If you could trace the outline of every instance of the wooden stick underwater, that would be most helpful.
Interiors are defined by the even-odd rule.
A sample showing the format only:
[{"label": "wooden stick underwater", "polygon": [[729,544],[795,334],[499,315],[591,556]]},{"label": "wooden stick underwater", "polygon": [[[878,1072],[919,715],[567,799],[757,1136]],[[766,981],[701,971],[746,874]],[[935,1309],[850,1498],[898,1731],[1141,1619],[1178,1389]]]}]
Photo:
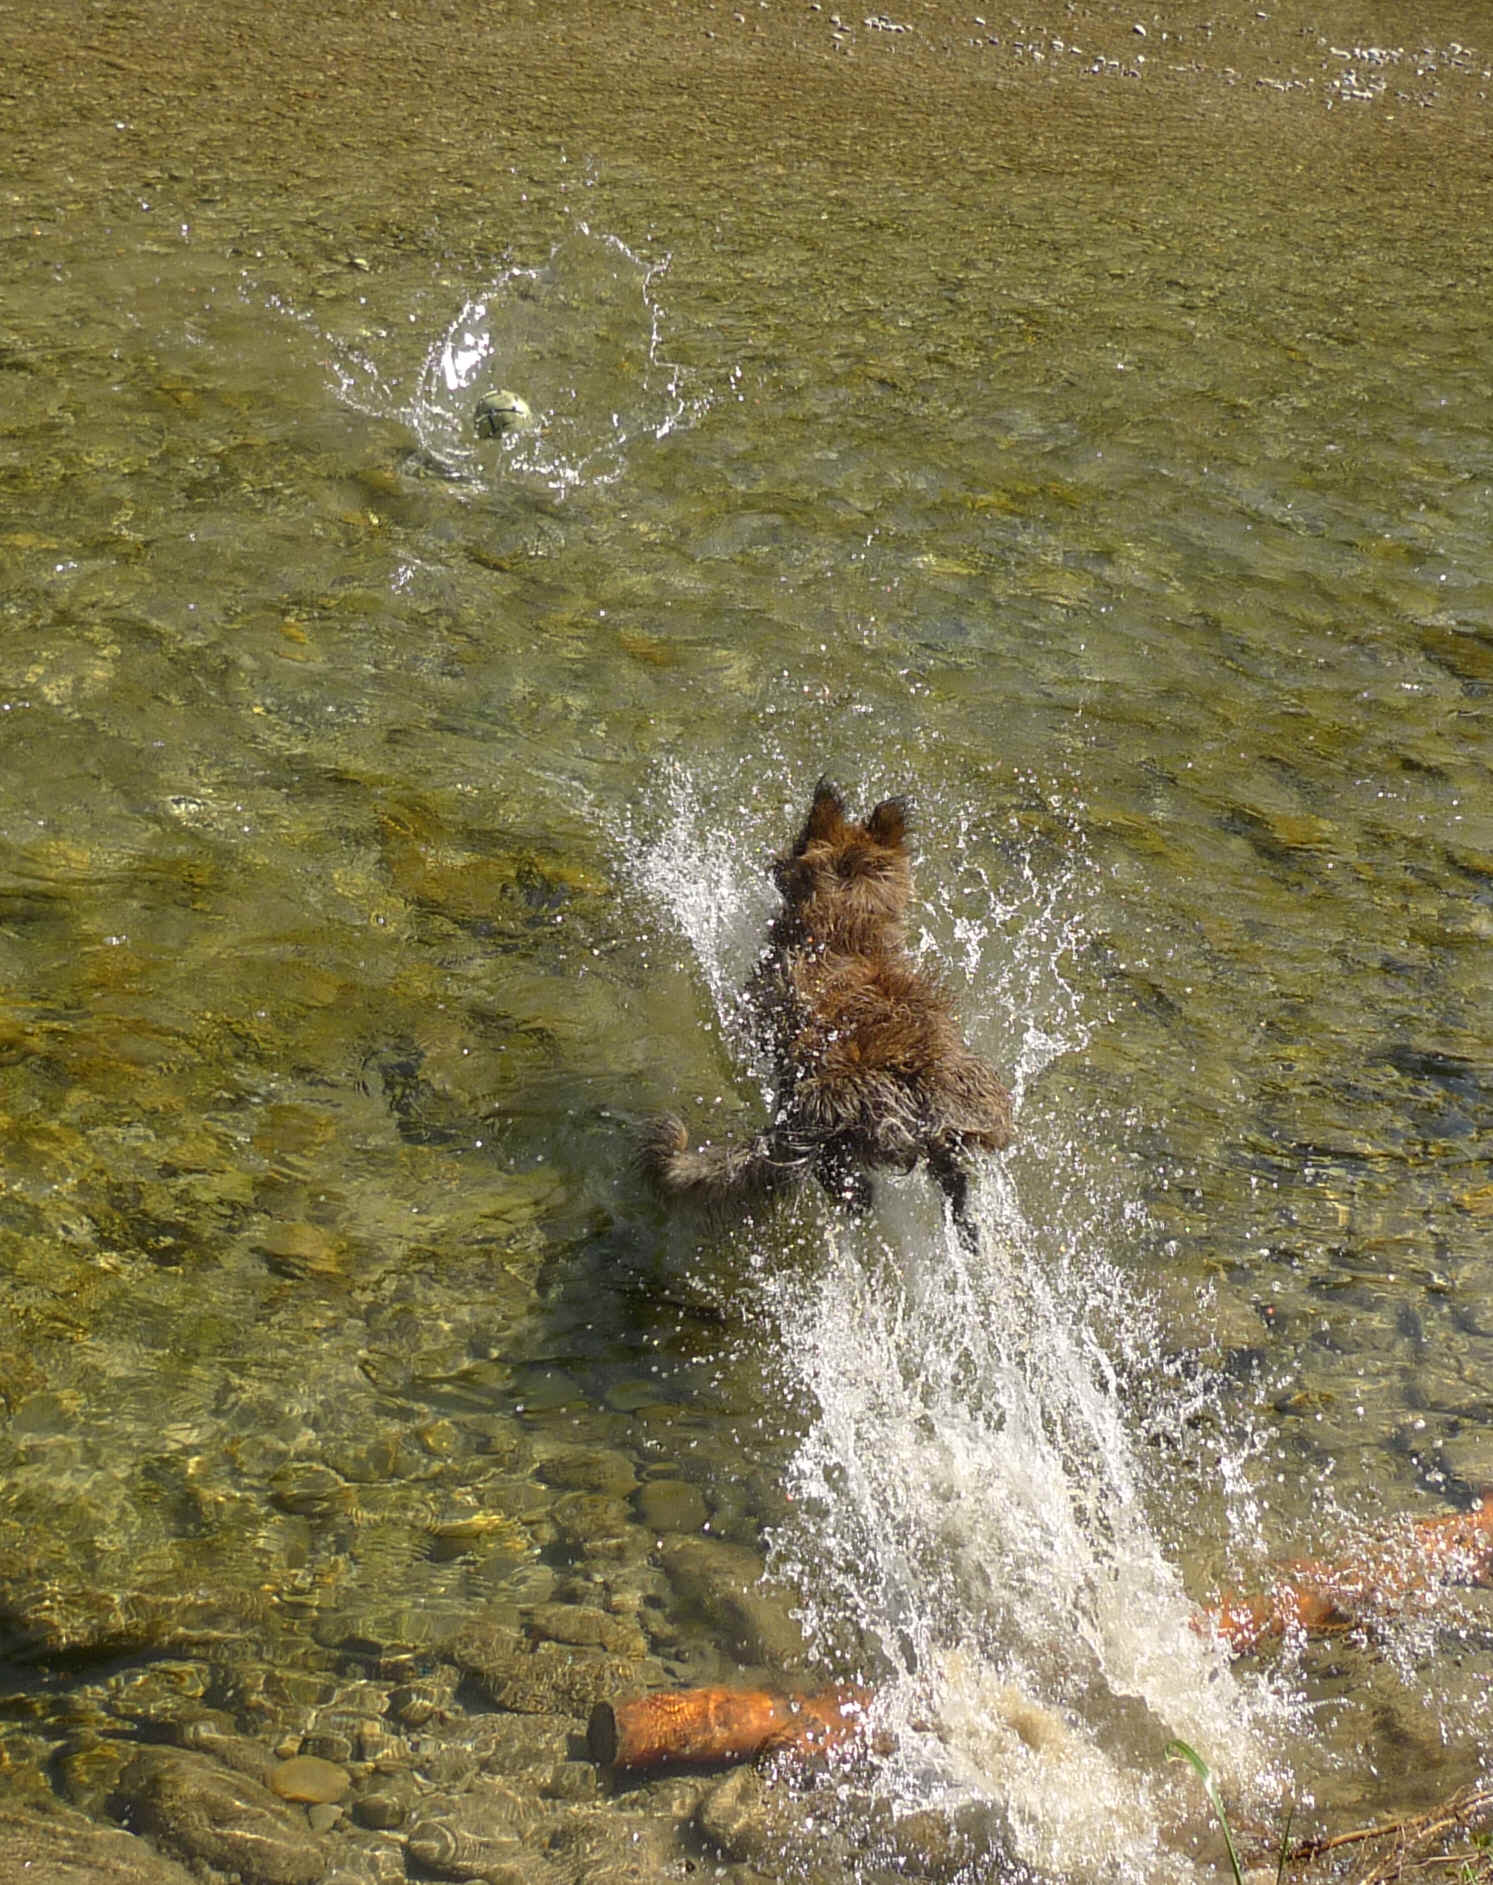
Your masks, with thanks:
[{"label": "wooden stick underwater", "polygon": [[653,1692],[628,1701],[596,1705],[587,1730],[589,1751],[598,1764],[631,1771],[670,1763],[714,1765],[751,1759],[766,1751],[805,1753],[826,1752],[855,1742],[865,1735],[866,1690],[840,1686],[812,1695],[791,1695],[762,1690],[710,1687],[691,1690]]},{"label": "wooden stick underwater", "polygon": [[[1254,1594],[1229,1593],[1194,1614],[1193,1624],[1200,1634],[1220,1637],[1235,1656],[1292,1633],[1311,1634],[1350,1627],[1368,1612],[1426,1597],[1448,1584],[1493,1584],[1493,1493],[1491,1489],[1468,1511],[1411,1523],[1399,1536],[1369,1544],[1357,1560],[1334,1563],[1304,1558],[1287,1564],[1265,1590]],[[817,1754],[871,1744],[866,1716],[872,1695],[864,1688],[841,1685],[809,1696],[718,1686],[689,1690],[652,1692],[626,1701],[598,1703],[588,1726],[588,1749],[596,1763],[629,1772],[670,1764],[725,1765],[773,1752]]]},{"label": "wooden stick underwater", "polygon": [[1427,1597],[1445,1585],[1493,1583],[1493,1494],[1486,1494],[1468,1511],[1412,1523],[1400,1536],[1370,1543],[1357,1560],[1334,1563],[1305,1559],[1286,1564],[1267,1589],[1253,1594],[1223,1593],[1217,1602],[1196,1614],[1195,1628],[1221,1636],[1235,1655],[1290,1634],[1312,1634],[1348,1628],[1373,1611]]}]

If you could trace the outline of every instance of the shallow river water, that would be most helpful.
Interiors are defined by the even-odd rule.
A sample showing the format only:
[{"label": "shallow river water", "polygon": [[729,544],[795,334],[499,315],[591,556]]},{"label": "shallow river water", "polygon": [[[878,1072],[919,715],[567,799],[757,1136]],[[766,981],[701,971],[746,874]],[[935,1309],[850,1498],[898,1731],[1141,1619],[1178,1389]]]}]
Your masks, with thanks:
[{"label": "shallow river water", "polygon": [[[1052,9],[1027,19],[930,6],[862,17],[751,6],[195,19],[169,72],[155,15],[45,7],[20,37],[6,206],[0,433],[0,1871],[162,1882],[183,1866],[260,1879],[1222,1879],[1223,1843],[1178,1737],[1216,1772],[1240,1838],[1269,1862],[1281,1837],[1421,1809],[1488,1772],[1493,1605],[1476,1589],[1233,1665],[1189,1624],[1194,1606],[1302,1554],[1336,1559],[1492,1487],[1493,400],[1488,38],[1469,9]],[[915,805],[918,950],[943,964],[970,1035],[1016,1087],[1018,1143],[980,1175],[981,1251],[964,1250],[922,1175],[885,1180],[864,1223],[807,1196],[750,1222],[664,1211],[635,1174],[638,1131],[660,1109],[749,1128],[765,1096],[735,1005],[774,903],[765,869],[825,773],[863,810],[894,791]],[[656,1686],[869,1682],[884,1754],[832,1778],[598,1775],[582,1738],[591,1704]],[[498,385],[530,401],[533,432],[480,438],[472,408]]]}]

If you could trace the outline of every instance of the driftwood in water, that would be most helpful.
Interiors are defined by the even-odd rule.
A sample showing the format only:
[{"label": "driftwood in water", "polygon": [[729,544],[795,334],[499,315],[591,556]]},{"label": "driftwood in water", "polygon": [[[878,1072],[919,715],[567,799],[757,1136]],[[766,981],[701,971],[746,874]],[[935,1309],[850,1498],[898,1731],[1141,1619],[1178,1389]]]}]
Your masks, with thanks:
[{"label": "driftwood in water", "polygon": [[[1301,1559],[1285,1566],[1267,1590],[1253,1595],[1227,1594],[1194,1616],[1199,1633],[1219,1635],[1236,1655],[1292,1632],[1310,1633],[1347,1627],[1371,1611],[1426,1596],[1445,1584],[1493,1584],[1493,1491],[1467,1512],[1413,1523],[1398,1539],[1377,1542],[1350,1564]],[[667,1764],[719,1765],[748,1760],[766,1752],[822,1753],[866,1742],[868,1690],[844,1686],[804,1697],[759,1690],[712,1687],[644,1695],[626,1702],[597,1704],[588,1727],[588,1747],[598,1765],[637,1771]]]},{"label": "driftwood in water", "polygon": [[1236,1655],[1291,1633],[1311,1634],[1351,1626],[1373,1610],[1427,1596],[1443,1585],[1493,1582],[1493,1494],[1466,1512],[1414,1523],[1399,1538],[1374,1542],[1353,1562],[1333,1564],[1303,1559],[1286,1565],[1267,1590],[1253,1594],[1225,1593],[1216,1604],[1200,1612],[1195,1622],[1202,1633],[1217,1632]]},{"label": "driftwood in water", "polygon": [[587,1747],[597,1764],[626,1769],[643,1769],[667,1763],[715,1765],[751,1759],[764,1752],[814,1753],[842,1747],[863,1737],[867,1692],[858,1688],[840,1687],[809,1696],[776,1694],[768,1691],[710,1687],[691,1690],[651,1693],[623,1703],[598,1703],[590,1718]]}]

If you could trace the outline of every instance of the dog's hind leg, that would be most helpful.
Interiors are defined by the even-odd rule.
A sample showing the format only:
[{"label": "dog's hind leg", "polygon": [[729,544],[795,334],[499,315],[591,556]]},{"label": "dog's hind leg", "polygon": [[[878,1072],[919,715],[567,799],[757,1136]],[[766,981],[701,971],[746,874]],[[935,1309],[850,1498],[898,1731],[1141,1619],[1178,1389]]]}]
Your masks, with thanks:
[{"label": "dog's hind leg", "polygon": [[926,1153],[928,1171],[948,1199],[956,1229],[962,1244],[972,1254],[979,1254],[979,1232],[969,1207],[970,1180],[968,1172],[960,1161],[957,1147],[945,1139],[929,1142]]}]

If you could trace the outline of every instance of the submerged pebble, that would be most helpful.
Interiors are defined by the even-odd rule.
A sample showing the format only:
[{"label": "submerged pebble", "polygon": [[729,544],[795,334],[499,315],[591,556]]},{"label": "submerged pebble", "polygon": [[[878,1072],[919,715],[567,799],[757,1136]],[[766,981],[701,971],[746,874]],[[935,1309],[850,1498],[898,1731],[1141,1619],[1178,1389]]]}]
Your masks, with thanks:
[{"label": "submerged pebble", "polygon": [[584,1647],[597,1647],[617,1654],[640,1659],[646,1653],[647,1643],[642,1631],[631,1621],[585,1605],[564,1603],[534,1605],[526,1614],[530,1634],[541,1640]]},{"label": "submerged pebble", "polygon": [[624,1453],[613,1449],[598,1447],[561,1447],[548,1452],[539,1459],[538,1474],[546,1483],[557,1488],[602,1495],[612,1498],[624,1497],[638,1486],[635,1462]]},{"label": "submerged pebble", "polygon": [[91,1813],[100,1812],[114,1790],[121,1772],[135,1751],[128,1742],[90,1737],[62,1750],[57,1757],[56,1766],[62,1792],[73,1804]]},{"label": "submerged pebble", "polygon": [[410,1828],[406,1850],[413,1860],[444,1878],[459,1880],[495,1880],[499,1872],[511,1873],[515,1885],[522,1885],[533,1874],[522,1871],[525,1861],[524,1845],[517,1837],[474,1830],[465,1825],[443,1820],[423,1819]]},{"label": "submerged pebble", "polygon": [[417,1798],[417,1790],[413,1775],[398,1771],[390,1773],[376,1772],[361,1785],[351,1807],[352,1817],[361,1825],[372,1830],[392,1830],[403,1826],[409,1818]]},{"label": "submerged pebble", "polygon": [[195,1874],[129,1831],[95,1824],[80,1814],[53,1801],[34,1809],[17,1799],[0,1803],[0,1857],[6,1879],[31,1885],[194,1885]]},{"label": "submerged pebble", "polygon": [[400,1723],[409,1728],[420,1728],[435,1718],[442,1717],[451,1707],[455,1697],[456,1680],[455,1671],[443,1670],[439,1674],[402,1684],[391,1691],[388,1698],[388,1710]]},{"label": "submerged pebble", "polygon": [[257,1246],[272,1268],[284,1275],[296,1278],[326,1278],[338,1275],[344,1266],[345,1251],[339,1239],[320,1226],[309,1222],[283,1222],[266,1227],[257,1238]]},{"label": "submerged pebble", "polygon": [[672,1537],[665,1542],[661,1556],[680,1604],[708,1618],[743,1662],[789,1670],[803,1665],[806,1649],[802,1629],[795,1617],[792,1598],[764,1583],[764,1567],[760,1556],[750,1549],[710,1537]]},{"label": "submerged pebble", "polygon": [[498,1707],[522,1714],[563,1714],[582,1721],[597,1702],[628,1686],[647,1686],[650,1677],[661,1682],[663,1670],[644,1659],[543,1640],[531,1644],[511,1628],[480,1621],[461,1632],[452,1644],[452,1656]]},{"label": "submerged pebble", "polygon": [[118,1792],[132,1823],[182,1859],[235,1873],[248,1885],[318,1885],[326,1866],[326,1853],[303,1813],[292,1808],[249,1777],[229,1771],[204,1756],[182,1750],[150,1749],[140,1752],[120,1777]]},{"label": "submerged pebble", "polygon": [[697,1488],[681,1480],[658,1480],[645,1483],[637,1492],[636,1503],[639,1517],[646,1528],[657,1532],[698,1533],[708,1520],[708,1510],[703,1496]]},{"label": "submerged pebble", "polygon": [[767,1857],[776,1841],[766,1802],[766,1783],[755,1767],[741,1767],[716,1785],[700,1803],[695,1821],[703,1838],[728,1861],[752,1864]]},{"label": "submerged pebble", "polygon": [[283,1761],[269,1772],[268,1781],[270,1788],[283,1799],[306,1803],[328,1803],[340,1800],[350,1785],[350,1776],[346,1768],[316,1755],[303,1753]]},{"label": "submerged pebble", "polygon": [[175,1729],[174,1739],[180,1747],[210,1756],[220,1763],[261,1782],[266,1782],[275,1765],[274,1755],[264,1744],[237,1731],[230,1716],[218,1711],[210,1711],[180,1722]]}]

